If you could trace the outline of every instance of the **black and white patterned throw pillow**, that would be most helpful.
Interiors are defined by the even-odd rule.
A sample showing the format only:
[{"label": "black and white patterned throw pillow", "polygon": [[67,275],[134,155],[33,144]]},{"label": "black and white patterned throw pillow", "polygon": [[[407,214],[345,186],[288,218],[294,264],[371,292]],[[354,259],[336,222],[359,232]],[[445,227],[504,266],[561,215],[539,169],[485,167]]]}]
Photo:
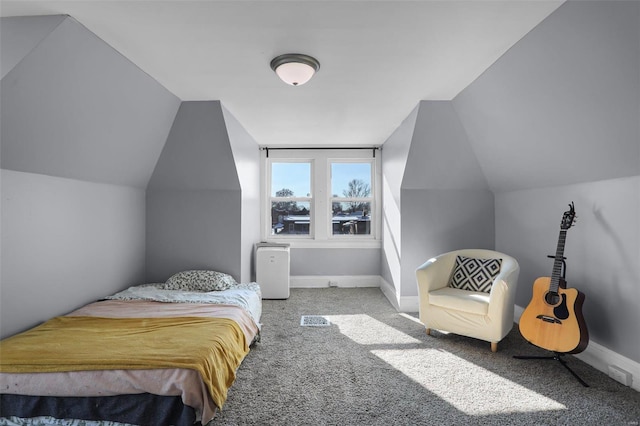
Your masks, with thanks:
[{"label": "black and white patterned throw pillow", "polygon": [[494,279],[499,274],[501,267],[502,259],[490,259],[471,258],[463,256],[457,256],[455,268],[451,278],[450,287],[466,290],[484,292],[489,293]]}]

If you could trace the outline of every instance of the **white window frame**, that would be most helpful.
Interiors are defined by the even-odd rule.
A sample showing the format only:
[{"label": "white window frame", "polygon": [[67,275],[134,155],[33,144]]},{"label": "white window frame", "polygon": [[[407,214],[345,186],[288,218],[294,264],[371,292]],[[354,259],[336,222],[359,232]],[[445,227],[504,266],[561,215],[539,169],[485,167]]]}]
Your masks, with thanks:
[{"label": "white window frame", "polygon": [[[287,148],[269,149],[265,148],[261,150],[262,179],[261,190],[262,207],[261,222],[261,241],[287,243],[294,247],[306,247],[379,248],[381,244],[381,171],[380,150],[376,148],[331,149]],[[286,201],[310,201],[310,227],[309,234],[295,235],[271,235],[271,202],[274,198],[271,194],[271,165],[275,162],[311,162],[311,197],[290,197]],[[333,198],[331,191],[331,163],[366,162],[371,163],[371,195],[364,200],[371,203],[370,234],[342,235],[333,235],[332,226],[332,201],[351,201],[346,198]]]}]

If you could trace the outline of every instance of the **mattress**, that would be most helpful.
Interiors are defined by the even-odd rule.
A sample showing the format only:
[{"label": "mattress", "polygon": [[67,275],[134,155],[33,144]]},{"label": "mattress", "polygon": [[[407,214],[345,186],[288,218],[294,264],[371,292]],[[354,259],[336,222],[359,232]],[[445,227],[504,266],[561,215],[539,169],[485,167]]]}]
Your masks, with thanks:
[{"label": "mattress", "polygon": [[[260,288],[256,283],[241,284],[224,291],[198,292],[167,290],[160,285],[147,284],[133,287],[102,300],[83,307],[63,317],[52,319],[52,322],[97,324],[101,335],[106,333],[105,327],[118,319],[135,324],[142,322],[152,324],[179,323],[183,325],[192,322],[202,324],[221,322],[238,331],[236,341],[247,350],[232,360],[230,347],[204,348],[222,355],[225,368],[215,367],[209,371],[168,365],[146,367],[133,361],[138,354],[126,354],[127,368],[103,367],[74,370],[57,366],[47,369],[28,367],[23,372],[15,372],[20,367],[6,365],[0,357],[1,424],[20,424],[21,419],[38,417],[38,421],[64,418],[100,422],[98,424],[165,424],[166,420],[173,424],[190,424],[196,421],[206,424],[214,418],[216,410],[223,406],[228,388],[235,379],[235,372],[252,343],[259,339],[261,310]],[[177,407],[169,411],[177,418],[172,420],[152,418],[147,414],[132,414],[134,410],[123,410],[118,401],[130,400],[133,394],[140,400],[135,406],[141,408],[146,406]],[[92,407],[108,407],[111,401],[117,409],[98,414],[86,412],[80,413],[69,407],[80,407],[79,400],[73,398],[82,398],[85,402],[94,399]],[[220,376],[221,389],[212,391],[210,376]],[[0,356],[8,350],[13,337],[0,342]],[[175,346],[177,359],[183,357],[185,351],[179,346],[190,346],[184,342]],[[204,337],[192,339],[206,341],[212,340],[205,331]],[[127,416],[112,411],[126,411]],[[31,364],[44,363],[35,359]],[[155,413],[161,413],[163,409],[156,409]],[[61,342],[70,347],[71,342]],[[100,353],[110,352],[104,349]],[[11,356],[2,357],[10,360]]]}]

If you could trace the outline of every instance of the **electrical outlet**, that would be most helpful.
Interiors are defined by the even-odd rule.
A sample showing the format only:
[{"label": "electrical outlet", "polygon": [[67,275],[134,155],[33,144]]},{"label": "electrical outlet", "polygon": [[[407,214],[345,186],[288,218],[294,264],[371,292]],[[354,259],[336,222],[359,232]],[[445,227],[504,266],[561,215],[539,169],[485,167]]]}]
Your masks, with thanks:
[{"label": "electrical outlet", "polygon": [[336,281],[330,280],[329,283],[329,287],[336,287],[338,286],[338,282]]},{"label": "electrical outlet", "polygon": [[608,373],[609,377],[621,383],[626,386],[630,386],[631,382],[631,374],[628,372],[616,366],[610,365],[608,368]]}]

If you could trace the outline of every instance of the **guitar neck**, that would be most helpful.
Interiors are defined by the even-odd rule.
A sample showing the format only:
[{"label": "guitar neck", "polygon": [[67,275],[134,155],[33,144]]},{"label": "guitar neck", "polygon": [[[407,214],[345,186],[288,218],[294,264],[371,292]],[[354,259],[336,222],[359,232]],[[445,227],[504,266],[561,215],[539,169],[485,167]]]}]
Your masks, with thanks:
[{"label": "guitar neck", "polygon": [[563,265],[563,258],[564,250],[566,239],[567,230],[561,228],[559,235],[556,253],[554,262],[549,290],[554,293],[557,293],[559,288],[561,277],[561,273]]}]

